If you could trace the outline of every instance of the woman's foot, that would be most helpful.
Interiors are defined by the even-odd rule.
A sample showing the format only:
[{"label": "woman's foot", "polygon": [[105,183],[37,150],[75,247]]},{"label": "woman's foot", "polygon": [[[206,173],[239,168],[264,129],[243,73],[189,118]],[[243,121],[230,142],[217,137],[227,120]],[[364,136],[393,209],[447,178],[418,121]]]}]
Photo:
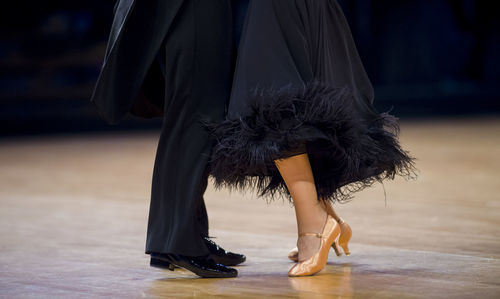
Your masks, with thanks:
[{"label": "woman's foot", "polygon": [[[340,227],[341,233],[339,239],[339,248],[338,249],[335,243],[332,246],[337,256],[341,256],[342,255],[342,251],[340,249],[341,247],[347,257],[350,253],[348,246],[348,242],[350,239],[352,235],[352,231],[350,227],[344,220],[340,219],[342,221],[338,222]],[[298,247],[296,247],[290,251],[288,255],[289,259],[295,262],[298,262],[299,258],[298,259],[299,251]]]},{"label": "woman's foot", "polygon": [[319,241],[319,247],[307,259],[302,259],[301,251],[305,249],[299,247],[299,262],[294,265],[289,271],[288,275],[292,277],[313,275],[322,270],[326,264],[328,256],[329,250],[333,243],[337,243],[340,236],[340,228],[337,222],[329,215],[327,215],[327,219],[321,232],[310,232],[306,233],[304,232],[299,235],[300,237],[307,236],[316,237]]},{"label": "woman's foot", "polygon": [[298,261],[303,261],[308,259],[312,256],[319,250],[321,243],[321,239],[314,235],[305,234],[311,232],[322,232],[329,215],[322,209],[317,211],[319,217],[315,217],[317,221],[310,222],[306,225],[301,225],[299,228],[299,236],[297,240],[298,256]]},{"label": "woman's foot", "polygon": [[[341,230],[341,234],[339,238],[339,245],[343,250],[346,255],[350,255],[350,253],[347,245],[352,235],[352,230],[348,224],[341,218],[336,214],[330,202],[322,201],[322,206],[325,211],[337,221],[339,225]],[[288,258],[296,263],[299,259],[299,251],[298,247],[296,247],[290,251],[288,255]],[[338,247],[333,243],[332,247],[335,251],[337,256],[343,255]]]}]

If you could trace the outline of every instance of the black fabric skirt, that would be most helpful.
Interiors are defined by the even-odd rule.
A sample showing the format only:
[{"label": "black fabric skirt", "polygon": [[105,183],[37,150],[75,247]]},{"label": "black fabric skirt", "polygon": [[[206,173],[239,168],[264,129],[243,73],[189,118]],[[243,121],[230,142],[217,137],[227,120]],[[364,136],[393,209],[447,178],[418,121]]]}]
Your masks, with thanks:
[{"label": "black fabric skirt", "polygon": [[349,28],[340,6],[335,0],[251,0],[246,15],[238,51],[237,62],[226,119],[218,123],[205,123],[216,143],[210,159],[210,174],[214,179],[216,188],[225,187],[236,189],[256,188],[260,196],[272,199],[283,196],[291,200],[288,190],[273,161],[303,153],[308,153],[319,199],[343,202],[352,198],[352,194],[379,181],[399,175],[408,178],[416,178],[415,158],[402,149],[398,141],[399,128],[398,119],[387,112],[379,113],[373,106],[374,92],[357,51]]}]

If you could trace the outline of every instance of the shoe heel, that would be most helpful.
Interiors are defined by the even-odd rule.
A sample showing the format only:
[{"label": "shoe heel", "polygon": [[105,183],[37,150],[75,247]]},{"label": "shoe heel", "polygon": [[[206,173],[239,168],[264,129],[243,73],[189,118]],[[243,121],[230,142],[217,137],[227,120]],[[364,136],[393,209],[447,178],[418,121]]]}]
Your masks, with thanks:
[{"label": "shoe heel", "polygon": [[298,248],[296,247],[290,251],[288,255],[288,257],[291,261],[295,262],[298,262]]},{"label": "shoe heel", "polygon": [[337,245],[338,244],[334,242],[332,245],[332,247],[334,250],[336,254],[336,255],[340,257],[342,254],[342,253],[339,249]]},{"label": "shoe heel", "polygon": [[327,215],[327,219],[324,227],[322,233],[300,233],[299,237],[306,235],[313,235],[321,239],[321,243],[319,250],[315,254],[305,261],[299,262],[292,267],[288,272],[288,276],[292,277],[313,275],[317,273],[323,269],[327,263],[328,258],[329,248],[333,246],[333,244],[338,247],[338,243],[340,236],[340,228],[337,222],[329,215]]},{"label": "shoe heel", "polygon": [[339,247],[340,246],[343,250],[345,255],[349,257],[350,253],[348,246],[348,242],[350,241],[352,235],[352,231],[351,227],[344,221],[342,220],[340,221],[341,231],[341,235],[339,239],[339,246],[337,246],[337,250],[336,251],[340,252]]},{"label": "shoe heel", "polygon": [[172,271],[174,271],[175,267],[174,265],[168,262],[157,259],[151,259],[150,262],[150,266],[158,268],[165,269]]},{"label": "shoe heel", "polygon": [[346,256],[349,256],[350,254],[350,253],[347,242],[346,243],[340,244],[340,248],[341,246]]},{"label": "shoe heel", "polygon": [[342,252],[338,251],[339,245],[339,240],[340,236],[337,236],[334,241],[332,245],[331,246],[333,249],[334,247],[335,252],[337,255],[338,256],[342,254],[340,253]]}]

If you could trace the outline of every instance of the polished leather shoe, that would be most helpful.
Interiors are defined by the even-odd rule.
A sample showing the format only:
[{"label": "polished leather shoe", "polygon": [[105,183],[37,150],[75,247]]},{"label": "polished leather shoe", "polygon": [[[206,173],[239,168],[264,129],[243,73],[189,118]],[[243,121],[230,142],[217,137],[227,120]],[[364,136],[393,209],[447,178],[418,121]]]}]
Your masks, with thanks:
[{"label": "polished leather shoe", "polygon": [[176,267],[168,261],[164,259],[160,258],[160,257],[162,254],[155,253],[151,253],[150,256],[151,256],[150,261],[150,266],[153,267],[165,269],[172,271],[174,271],[174,270]]},{"label": "polished leather shoe", "polygon": [[225,278],[236,277],[238,273],[237,270],[218,263],[212,259],[210,255],[200,256],[187,256],[175,254],[151,253],[151,261],[150,265],[154,267],[158,267],[174,271],[175,267],[180,267],[190,271],[201,277],[208,278]]},{"label": "polished leather shoe", "polygon": [[208,249],[212,258],[218,263],[228,266],[234,266],[244,262],[246,259],[245,255],[235,253],[227,251],[218,245],[208,237],[203,237],[204,242]]}]

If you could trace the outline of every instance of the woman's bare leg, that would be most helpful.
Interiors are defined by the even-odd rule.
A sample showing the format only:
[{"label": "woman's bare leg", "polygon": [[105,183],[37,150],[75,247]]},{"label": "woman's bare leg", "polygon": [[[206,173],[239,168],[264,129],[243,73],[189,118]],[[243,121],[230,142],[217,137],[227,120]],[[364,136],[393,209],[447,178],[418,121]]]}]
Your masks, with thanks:
[{"label": "woman's bare leg", "polygon": [[[313,175],[308,156],[307,154],[300,154],[288,158],[274,161],[281,175],[287,186],[293,201],[296,215],[298,234],[305,233],[321,233],[325,224],[327,217],[327,213],[323,206],[318,200]],[[298,238],[297,245],[299,249],[299,262],[307,259],[318,251],[320,244],[320,239],[315,236],[303,236]]]},{"label": "woman's bare leg", "polygon": [[322,200],[321,203],[326,212],[330,215],[338,222],[340,222],[340,217],[338,216],[333,208],[332,204],[328,201],[326,200]]}]

